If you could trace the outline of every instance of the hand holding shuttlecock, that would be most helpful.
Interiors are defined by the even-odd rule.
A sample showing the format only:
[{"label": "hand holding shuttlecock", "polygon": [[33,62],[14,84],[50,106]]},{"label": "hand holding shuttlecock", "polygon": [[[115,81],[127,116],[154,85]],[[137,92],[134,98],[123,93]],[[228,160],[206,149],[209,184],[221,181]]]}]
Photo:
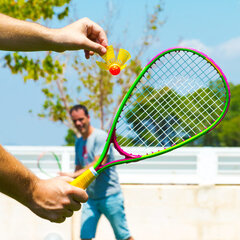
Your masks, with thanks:
[{"label": "hand holding shuttlecock", "polygon": [[107,52],[101,57],[103,58],[105,62],[96,62],[99,67],[104,70],[109,70],[109,72],[113,75],[118,75],[122,69],[124,69],[126,66],[125,62],[126,63],[131,57],[131,56],[128,51],[124,49],[120,49],[116,60],[113,47],[112,45],[107,47]]}]

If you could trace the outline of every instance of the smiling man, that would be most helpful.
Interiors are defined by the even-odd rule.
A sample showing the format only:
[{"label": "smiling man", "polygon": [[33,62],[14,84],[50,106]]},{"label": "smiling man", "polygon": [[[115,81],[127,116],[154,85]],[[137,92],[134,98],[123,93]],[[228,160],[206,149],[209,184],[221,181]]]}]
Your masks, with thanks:
[{"label": "smiling man", "polygon": [[[124,208],[124,201],[123,196],[115,167],[111,167],[102,172],[91,184],[87,189],[87,191],[89,198],[88,202],[83,205],[81,224],[81,233],[80,235],[81,239],[91,239],[95,237],[96,230],[99,219],[102,214],[106,216],[112,226],[116,239],[127,240],[133,240],[128,229]],[[67,175],[75,178],[81,174],[96,163],[100,156],[106,142],[107,134],[105,131],[95,128],[91,125],[88,110],[84,105],[75,105],[70,111],[71,118],[75,126],[81,135],[81,137],[76,140],[75,147],[75,173],[61,173],[61,175]],[[110,146],[109,154],[104,161],[107,162],[112,161],[114,157],[112,148]]]}]

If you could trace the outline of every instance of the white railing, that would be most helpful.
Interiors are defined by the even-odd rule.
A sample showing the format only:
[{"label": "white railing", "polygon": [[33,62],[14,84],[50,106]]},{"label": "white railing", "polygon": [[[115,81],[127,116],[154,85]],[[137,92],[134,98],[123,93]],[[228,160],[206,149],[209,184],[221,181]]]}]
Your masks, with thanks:
[{"label": "white railing", "polygon": [[[121,183],[130,184],[240,184],[240,148],[225,148],[203,147],[196,148],[188,147],[183,147],[163,155],[136,163],[119,165],[117,168]],[[48,177],[40,171],[37,165],[37,160],[41,154],[46,153],[42,161],[42,166],[49,174],[53,176],[59,171],[56,166],[52,153],[57,154],[62,166],[62,171],[73,171],[74,167],[74,147],[59,147],[39,146],[35,147],[31,146],[6,146],[6,149],[19,159],[23,164],[29,168],[40,177],[44,178]],[[143,150],[144,149],[139,149],[139,155]],[[116,154],[116,159],[120,157]]]}]

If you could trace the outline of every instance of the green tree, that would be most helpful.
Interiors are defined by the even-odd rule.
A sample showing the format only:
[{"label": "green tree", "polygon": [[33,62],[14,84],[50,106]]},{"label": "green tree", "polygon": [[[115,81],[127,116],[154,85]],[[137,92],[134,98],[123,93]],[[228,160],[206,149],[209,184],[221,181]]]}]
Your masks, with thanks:
[{"label": "green tree", "polygon": [[68,129],[67,136],[66,134],[65,141],[67,146],[74,146],[76,138],[75,132],[71,129]]},{"label": "green tree", "polygon": [[[5,62],[4,66],[9,68],[13,74],[19,73],[23,75],[24,82],[31,80],[38,81],[41,79],[43,82],[43,86],[42,91],[46,98],[46,100],[43,105],[43,109],[49,109],[48,115],[42,113],[38,114],[41,117],[48,117],[53,121],[63,121],[67,126],[71,127],[71,120],[62,109],[64,108],[68,108],[67,101],[72,101],[64,91],[65,91],[63,84],[66,80],[64,77],[64,72],[66,69],[66,65],[67,61],[61,62],[59,59],[60,54],[55,54],[51,52],[41,53],[25,53],[13,52],[5,55],[4,58]],[[27,1],[21,0],[16,1],[8,0],[2,0],[0,3],[0,12],[19,19],[26,20],[41,21],[50,20],[56,17],[61,20],[68,16],[70,0],[50,0],[46,1],[38,0],[31,0]],[[57,93],[51,90],[54,84],[57,88]]]},{"label": "green tree", "polygon": [[240,146],[240,130],[239,132],[240,126],[240,84],[236,85],[230,84],[231,93],[231,97],[230,106],[227,114],[225,118],[220,125],[216,130],[216,133],[219,140],[220,146]]},{"label": "green tree", "polygon": [[[168,87],[168,82],[164,87],[160,84],[156,85],[154,79],[151,79],[144,84],[144,81],[133,91],[132,96],[128,101],[126,105],[126,111],[121,117],[119,125],[119,131],[117,126],[117,132],[118,140],[121,145],[129,146],[135,144],[142,146],[159,146],[164,147],[173,145],[194,136],[201,131],[205,130],[209,125],[213,123],[213,119],[217,119],[221,114],[221,110],[224,106],[224,95],[218,90],[224,87],[222,81],[218,80],[209,83],[209,87],[200,88],[193,92],[191,92],[186,95],[182,88],[176,90],[172,88]],[[204,135],[199,141],[195,141],[192,145],[217,146],[221,145],[236,144],[236,139],[230,136],[231,127],[237,127],[239,115],[229,113],[229,119],[231,115],[236,116],[229,121],[226,120],[221,129],[219,129],[211,134]],[[128,127],[127,131],[124,130]]]},{"label": "green tree", "polygon": [[24,20],[29,19],[35,21],[42,19],[46,20],[47,19],[52,19],[55,15],[60,20],[68,16],[69,9],[68,4],[71,0],[27,0],[29,1],[21,0],[1,0],[0,3],[0,12],[2,13],[18,19]]},{"label": "green tree", "polygon": [[220,129],[218,134],[222,146],[240,146],[240,130],[239,132],[240,126],[240,116],[236,116],[227,121],[224,121],[222,124],[221,131]]},{"label": "green tree", "polygon": [[196,146],[240,146],[239,135],[239,130],[238,132],[239,127],[240,119],[240,85],[235,85],[231,83],[230,85],[231,93],[231,97],[229,109],[226,115],[221,123],[212,131],[191,144],[191,145]]}]

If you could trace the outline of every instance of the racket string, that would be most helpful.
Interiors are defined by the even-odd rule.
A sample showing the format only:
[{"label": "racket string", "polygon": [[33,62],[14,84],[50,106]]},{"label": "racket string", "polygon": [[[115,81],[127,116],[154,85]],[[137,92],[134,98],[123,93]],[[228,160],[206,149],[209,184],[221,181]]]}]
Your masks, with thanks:
[{"label": "racket string", "polygon": [[[173,118],[172,117],[172,119],[173,119]],[[164,127],[164,126],[163,125],[163,127]],[[180,125],[180,127],[181,127],[181,126]],[[150,128],[150,130],[151,130],[151,129]]]},{"label": "racket string", "polygon": [[163,148],[185,140],[185,138],[193,136],[205,129],[212,124],[221,113],[226,96],[223,91],[224,87],[219,74],[215,68],[205,59],[195,54],[189,52],[182,54],[179,51],[172,54],[168,54],[153,64],[151,68],[144,74],[129,98],[126,105],[123,109],[119,122],[116,127],[118,143],[122,146],[130,146],[134,145],[145,146],[159,146]]},{"label": "racket string", "polygon": [[[167,124],[166,120],[165,123],[161,123],[164,121],[162,119],[158,125],[162,125],[161,129],[160,126],[158,131],[161,131]],[[167,120],[170,121],[174,121],[177,125],[177,122],[174,118],[174,117],[169,114],[168,113],[168,117],[169,117],[171,118]],[[171,136],[171,134],[175,131],[172,129],[173,130],[169,132],[169,136]],[[179,125],[177,126],[180,127],[183,132],[185,129],[181,127],[183,126]],[[163,113],[166,112],[167,114],[168,110],[166,107]],[[163,141],[165,140],[167,136],[164,138],[163,137]],[[144,134],[143,139],[145,136]],[[158,134],[158,132],[155,133]],[[169,105],[167,102],[166,103]],[[193,128],[192,130],[194,131]],[[169,107],[171,107],[170,105]],[[187,119],[188,121],[188,118]],[[150,130],[151,132],[151,129]]]},{"label": "racket string", "polygon": [[[169,109],[165,109],[166,113],[168,110]],[[210,115],[209,113],[209,117],[213,117]],[[169,107],[172,107],[169,105],[168,103]],[[193,99],[197,100],[194,98],[193,98]],[[189,105],[191,103],[190,101]],[[174,85],[174,84],[173,83],[173,85]],[[199,85],[199,87],[200,87],[200,86]],[[203,101],[203,98],[202,99]],[[163,101],[164,101],[164,100],[163,99]],[[204,125],[204,127],[205,127],[205,126]]]}]

